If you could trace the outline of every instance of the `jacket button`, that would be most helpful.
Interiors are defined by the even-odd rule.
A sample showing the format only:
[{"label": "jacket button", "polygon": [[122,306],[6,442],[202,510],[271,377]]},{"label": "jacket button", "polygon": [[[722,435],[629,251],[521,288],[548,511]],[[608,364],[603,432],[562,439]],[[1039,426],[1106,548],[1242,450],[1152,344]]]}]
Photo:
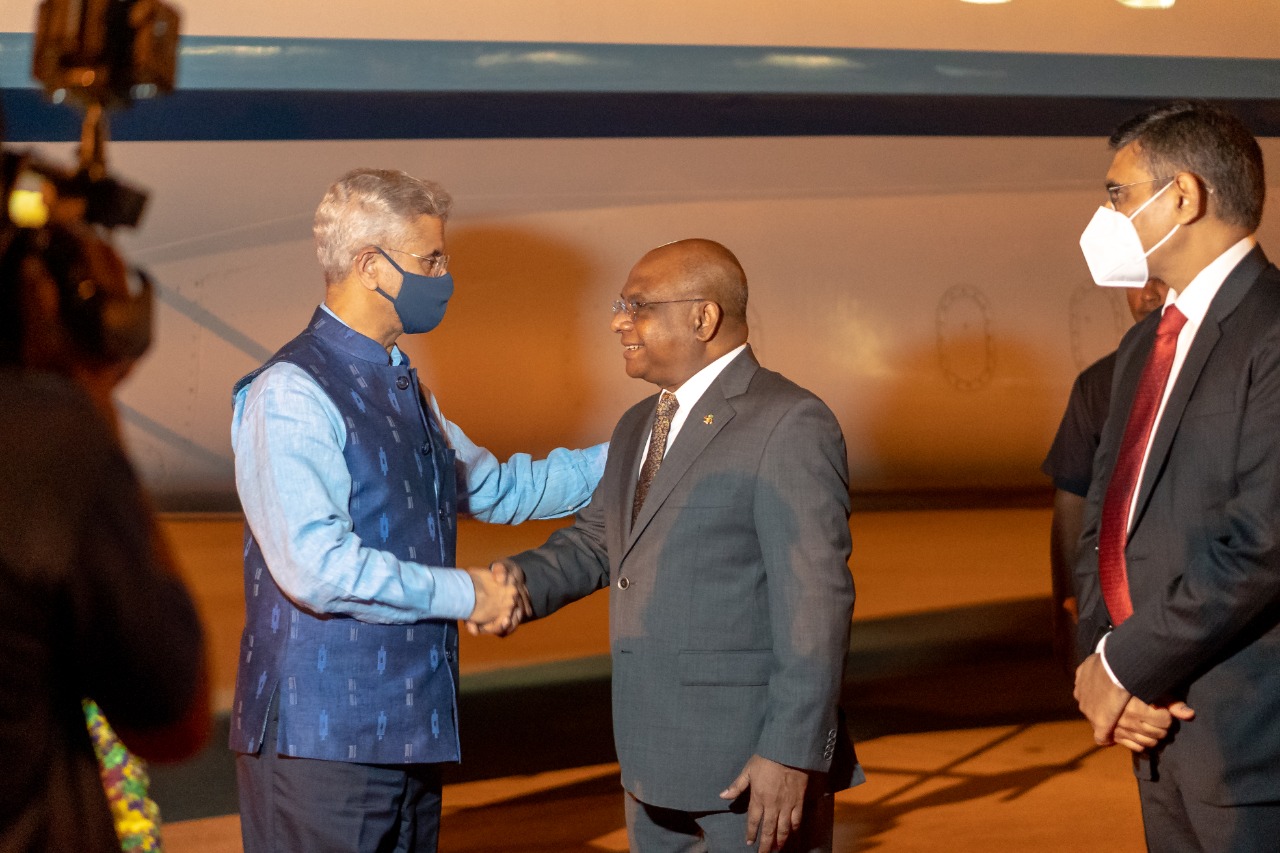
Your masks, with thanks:
[{"label": "jacket button", "polygon": [[617,585],[620,590],[624,590],[628,589],[630,585],[630,580],[624,576],[618,579]]},{"label": "jacket button", "polygon": [[402,390],[406,390],[409,386],[410,383],[408,377],[404,376],[399,376],[396,380],[396,385],[398,389]]}]

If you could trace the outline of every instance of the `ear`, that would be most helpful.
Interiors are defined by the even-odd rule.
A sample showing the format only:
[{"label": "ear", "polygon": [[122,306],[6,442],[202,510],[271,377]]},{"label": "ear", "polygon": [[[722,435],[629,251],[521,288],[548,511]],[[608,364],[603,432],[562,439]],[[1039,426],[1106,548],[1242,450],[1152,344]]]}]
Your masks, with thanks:
[{"label": "ear", "polygon": [[1172,191],[1177,194],[1178,205],[1175,215],[1176,223],[1183,225],[1190,224],[1207,215],[1209,191],[1199,177],[1189,172],[1180,172],[1175,176]]},{"label": "ear", "polygon": [[361,250],[353,259],[352,272],[358,279],[364,288],[371,291],[376,291],[380,285],[380,279],[384,258],[374,247],[370,246]]},{"label": "ear", "polygon": [[708,301],[699,304],[695,313],[695,335],[698,340],[704,343],[711,341],[716,335],[723,319],[723,314],[721,308],[717,303]]}]

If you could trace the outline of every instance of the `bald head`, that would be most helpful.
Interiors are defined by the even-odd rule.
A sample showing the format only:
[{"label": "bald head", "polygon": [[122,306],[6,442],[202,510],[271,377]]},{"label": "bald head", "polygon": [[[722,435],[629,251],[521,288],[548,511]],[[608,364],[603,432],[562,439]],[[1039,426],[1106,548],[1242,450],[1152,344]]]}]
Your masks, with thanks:
[{"label": "bald head", "polygon": [[747,283],[741,266],[731,252],[718,243],[703,239],[690,239],[667,244],[645,254],[630,271],[612,321],[612,328],[621,337],[628,374],[673,391],[702,368],[746,342],[748,334],[746,318]]},{"label": "bald head", "polygon": [[666,244],[648,252],[640,262],[654,261],[661,263],[687,287],[688,291],[720,305],[726,329],[736,326],[746,327],[748,288],[745,272],[735,255],[720,243],[702,238],[691,238]]}]

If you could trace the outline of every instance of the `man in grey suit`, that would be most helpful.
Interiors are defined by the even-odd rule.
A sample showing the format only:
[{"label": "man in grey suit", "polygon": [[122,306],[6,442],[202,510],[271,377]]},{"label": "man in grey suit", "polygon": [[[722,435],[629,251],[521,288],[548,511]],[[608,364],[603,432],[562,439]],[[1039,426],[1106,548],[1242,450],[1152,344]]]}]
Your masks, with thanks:
[{"label": "man in grey suit", "polygon": [[1170,285],[1165,306],[1129,331],[1119,347],[1110,412],[1095,461],[1077,572],[1082,663],[1076,674],[1076,695],[1099,744],[1119,743],[1133,751],[1148,848],[1160,851],[1275,851],[1280,837],[1280,271],[1268,262],[1253,236],[1261,218],[1265,189],[1260,147],[1238,118],[1202,103],[1180,102],[1150,109],[1122,125],[1110,139],[1115,154],[1106,178],[1111,205],[1100,210],[1081,241],[1096,280],[1141,282],[1150,274]]},{"label": "man in grey suit", "polygon": [[504,561],[505,569],[525,584],[530,615],[541,617],[596,590],[610,586],[614,732],[625,794],[629,837],[633,851],[737,850],[758,842],[758,850],[815,851],[832,849],[833,792],[863,781],[838,708],[855,591],[847,564],[850,548],[846,451],[838,421],[818,397],[758,364],[748,344],[746,275],[731,251],[709,240],[684,240],[652,250],[633,267],[614,309],[613,330],[620,335],[627,372],[663,389],[625,412],[614,432],[605,472],[589,507],[543,546]]}]

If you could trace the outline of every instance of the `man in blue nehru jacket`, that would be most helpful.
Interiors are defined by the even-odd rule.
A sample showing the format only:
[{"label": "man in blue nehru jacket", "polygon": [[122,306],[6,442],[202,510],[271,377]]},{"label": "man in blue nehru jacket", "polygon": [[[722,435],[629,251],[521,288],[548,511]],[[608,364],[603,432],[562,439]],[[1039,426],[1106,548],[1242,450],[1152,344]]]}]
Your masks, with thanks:
[{"label": "man in blue nehru jacket", "polygon": [[519,453],[503,464],[446,419],[395,342],[402,333],[427,333],[440,322],[453,289],[443,235],[452,200],[440,186],[397,171],[357,169],[330,187],[315,215],[314,236],[326,283],[325,299],[304,331],[235,386],[232,431],[237,487],[247,519],[244,556],[246,615],[231,722],[230,747],[235,750],[245,851],[435,851],[440,815],[440,763],[460,760],[457,722],[458,618],[502,631],[517,620],[514,589],[498,584],[487,571],[446,568],[454,565],[457,514],[505,524],[569,514],[586,505],[603,469],[605,446],[579,451],[557,449],[541,462]]}]

